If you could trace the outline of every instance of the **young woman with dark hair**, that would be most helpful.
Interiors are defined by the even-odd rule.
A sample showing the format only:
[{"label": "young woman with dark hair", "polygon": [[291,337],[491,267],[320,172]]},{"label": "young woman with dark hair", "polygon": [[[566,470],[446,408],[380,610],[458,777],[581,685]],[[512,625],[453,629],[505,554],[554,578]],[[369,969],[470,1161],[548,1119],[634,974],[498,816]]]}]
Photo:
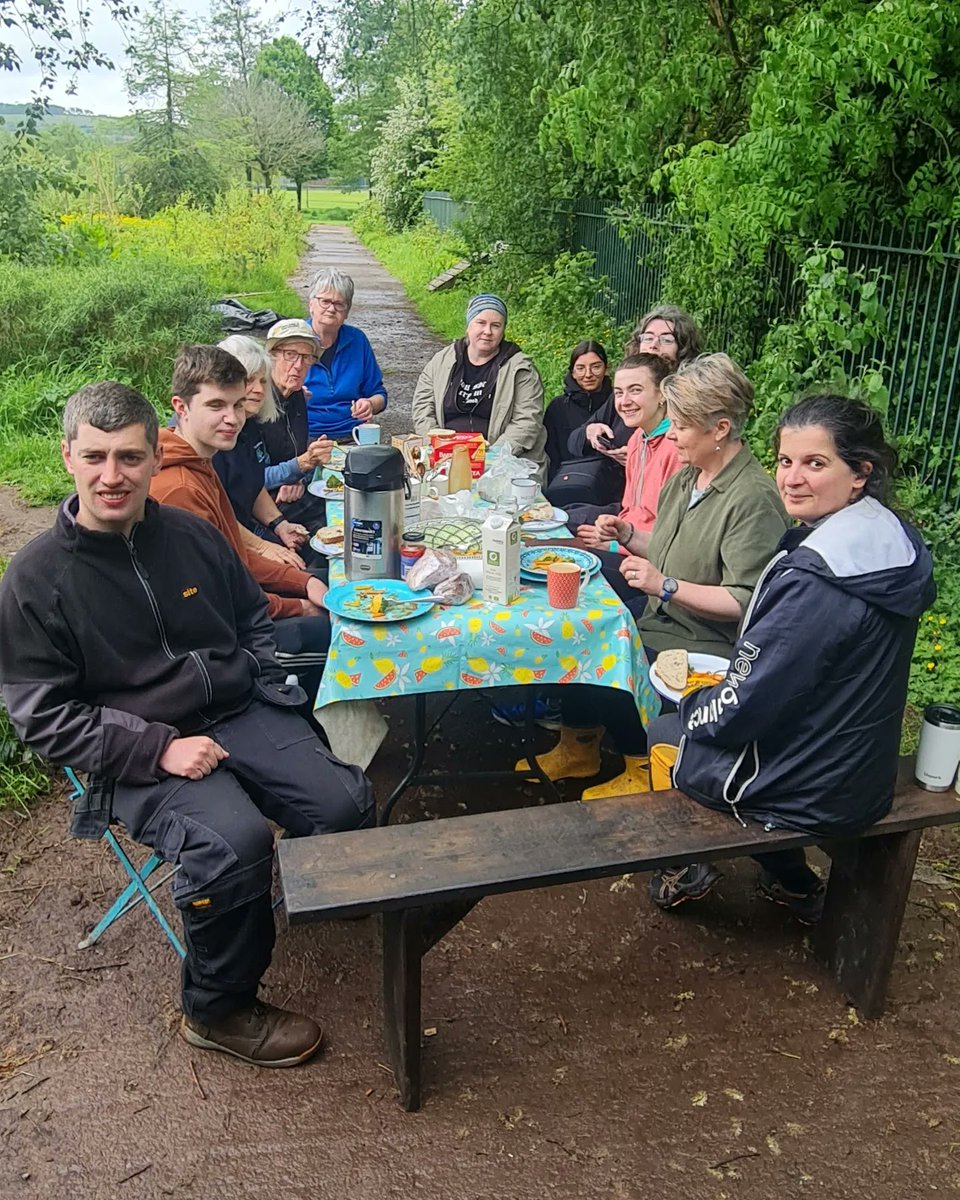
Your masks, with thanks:
[{"label": "young woman with dark hair", "polygon": [[[607,402],[611,395],[611,384],[607,374],[608,360],[606,351],[601,343],[588,339],[578,343],[572,351],[562,393],[549,402],[545,411],[544,422],[547,435],[546,450],[548,461],[548,479],[552,480],[568,455],[567,446],[570,435],[587,421],[595,411]],[[618,444],[625,444],[632,432],[623,426]]]},{"label": "young woman with dark hair", "polygon": [[[799,523],[785,535],[758,583],[731,654],[731,666],[722,682],[684,697],[676,714],[656,719],[649,728],[652,785],[656,790],[676,786],[703,805],[772,826],[833,838],[856,832],[884,817],[891,806],[897,772],[900,732],[918,618],[935,598],[931,555],[917,532],[886,505],[897,455],[885,440],[880,417],[863,402],[820,394],[796,403],[783,414],[776,432],[777,485],[788,515]],[[786,906],[802,921],[814,923],[822,910],[824,887],[799,850],[761,855],[760,894]],[[651,898],[663,909],[706,895],[720,874],[710,863],[656,873],[651,882]]]}]

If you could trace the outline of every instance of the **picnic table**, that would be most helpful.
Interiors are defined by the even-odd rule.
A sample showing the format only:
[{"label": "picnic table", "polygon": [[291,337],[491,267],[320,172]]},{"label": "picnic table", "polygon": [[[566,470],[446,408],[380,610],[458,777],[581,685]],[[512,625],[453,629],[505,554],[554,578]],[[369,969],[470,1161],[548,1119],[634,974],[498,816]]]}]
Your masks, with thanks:
[{"label": "picnic table", "polygon": [[[380,823],[385,823],[401,794],[415,781],[442,782],[447,776],[421,775],[428,732],[426,695],[441,693],[455,700],[459,694],[500,687],[592,684],[631,692],[644,725],[660,712],[660,700],[649,682],[642,642],[631,614],[599,572],[582,586],[577,609],[558,611],[549,606],[545,585],[522,585],[519,597],[510,606],[485,601],[479,591],[463,606],[437,607],[424,616],[407,621],[377,623],[349,620],[331,613],[331,641],[328,660],[315,702],[318,720],[324,721],[324,709],[343,701],[376,700],[408,695],[416,698],[411,756],[405,774],[381,810]],[[343,559],[333,557],[330,564],[330,586],[345,582]],[[327,500],[331,522],[342,521],[342,503]],[[475,773],[490,778],[516,778],[513,770]],[[544,543],[571,537],[568,530],[539,537]],[[550,784],[536,767],[540,783]]]}]

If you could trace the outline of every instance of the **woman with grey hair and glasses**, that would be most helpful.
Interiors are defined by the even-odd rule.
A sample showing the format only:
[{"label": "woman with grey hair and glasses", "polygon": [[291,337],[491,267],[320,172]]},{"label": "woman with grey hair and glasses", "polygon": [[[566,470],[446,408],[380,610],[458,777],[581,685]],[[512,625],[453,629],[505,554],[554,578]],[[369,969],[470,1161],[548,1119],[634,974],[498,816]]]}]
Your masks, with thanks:
[{"label": "woman with grey hair and glasses", "polygon": [[383,382],[382,373],[366,335],[360,329],[346,323],[353,302],[354,284],[352,278],[333,267],[319,271],[311,286],[309,296],[310,324],[320,343],[319,359],[309,370],[306,380],[308,425],[310,437],[326,436],[334,440],[350,439],[354,428],[385,410],[387,403],[387,391]]}]

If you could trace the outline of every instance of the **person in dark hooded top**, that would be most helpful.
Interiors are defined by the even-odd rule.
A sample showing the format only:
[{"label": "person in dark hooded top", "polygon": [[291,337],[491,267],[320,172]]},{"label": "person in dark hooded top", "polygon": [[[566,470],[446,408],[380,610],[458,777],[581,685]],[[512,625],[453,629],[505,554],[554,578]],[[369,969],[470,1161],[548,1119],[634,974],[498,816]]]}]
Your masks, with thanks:
[{"label": "person in dark hooded top", "polygon": [[[613,394],[608,372],[608,357],[602,343],[587,339],[578,343],[572,350],[562,392],[548,403],[543,421],[547,434],[546,451],[548,462],[548,479],[552,480],[561,465],[568,457],[568,441],[573,432],[581,428],[589,419]],[[633,431],[624,426],[615,432],[616,445],[625,445]]]},{"label": "person in dark hooded top", "polygon": [[[788,531],[761,577],[743,621],[725,679],[684,697],[676,714],[659,718],[649,728],[652,785],[657,790],[675,786],[708,808],[729,812],[732,818],[827,837],[852,835],[881,819],[891,809],[897,773],[900,735],[918,619],[936,598],[931,556],[917,531],[885,504],[897,455],[886,442],[879,416],[863,402],[822,394],[797,402],[782,415],[776,435],[777,483],[787,513],[800,523]],[[800,849],[761,854],[760,894],[788,907],[805,924],[819,920],[825,888]],[[720,875],[710,863],[657,872],[650,883],[651,897],[661,909],[704,896]]]}]

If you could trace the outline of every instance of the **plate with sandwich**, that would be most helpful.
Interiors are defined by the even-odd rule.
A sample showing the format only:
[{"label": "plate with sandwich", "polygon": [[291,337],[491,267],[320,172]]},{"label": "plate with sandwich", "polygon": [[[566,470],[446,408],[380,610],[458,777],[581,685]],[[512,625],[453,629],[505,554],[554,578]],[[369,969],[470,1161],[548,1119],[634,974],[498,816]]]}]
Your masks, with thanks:
[{"label": "plate with sandwich", "polygon": [[660,651],[649,670],[650,683],[661,696],[677,705],[682,697],[700,688],[714,685],[722,681],[730,665],[729,659],[720,656],[686,651],[681,649]]},{"label": "plate with sandwich", "polygon": [[564,510],[555,507],[548,502],[544,501],[530,506],[519,514],[519,519],[524,532],[529,533],[548,532],[567,525],[568,515]]},{"label": "plate with sandwich", "polygon": [[344,526],[325,526],[318,529],[310,540],[311,547],[318,552],[330,557],[342,556],[344,549]]}]

